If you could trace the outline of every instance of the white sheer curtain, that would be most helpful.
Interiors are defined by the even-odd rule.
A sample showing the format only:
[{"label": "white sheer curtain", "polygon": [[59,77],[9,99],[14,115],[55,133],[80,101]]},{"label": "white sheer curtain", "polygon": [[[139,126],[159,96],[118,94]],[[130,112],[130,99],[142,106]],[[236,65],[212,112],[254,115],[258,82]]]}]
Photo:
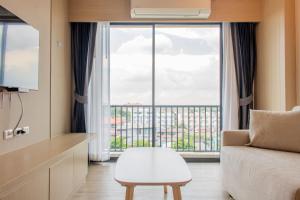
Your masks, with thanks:
[{"label": "white sheer curtain", "polygon": [[238,125],[238,113],[239,105],[238,101],[239,101],[238,95],[236,75],[232,39],[230,23],[223,23],[223,73],[222,104],[222,112],[223,114],[222,119],[223,123],[222,126],[223,130],[237,130],[239,126]]},{"label": "white sheer curtain", "polygon": [[87,130],[91,135],[91,141],[89,145],[89,156],[90,160],[95,161],[105,161],[110,159],[110,78],[109,55],[109,23],[103,22],[98,23],[95,48],[95,54],[94,65],[91,74],[90,84],[88,89]]}]

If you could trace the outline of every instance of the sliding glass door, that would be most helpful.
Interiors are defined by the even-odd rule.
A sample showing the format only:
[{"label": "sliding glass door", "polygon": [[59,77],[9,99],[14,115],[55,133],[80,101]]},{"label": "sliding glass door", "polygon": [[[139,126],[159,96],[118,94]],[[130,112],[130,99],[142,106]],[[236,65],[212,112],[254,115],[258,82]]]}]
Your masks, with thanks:
[{"label": "sliding glass door", "polygon": [[173,148],[178,151],[199,152],[218,152],[220,145],[220,86],[221,28],[219,24],[202,25],[198,24],[112,24],[110,37],[111,51],[111,77],[112,129],[111,133],[112,139],[112,151],[120,151],[129,147],[154,146]]},{"label": "sliding glass door", "polygon": [[112,137],[112,141],[111,148],[120,151],[127,147],[148,146],[152,146],[152,60],[152,26],[143,25],[135,26],[134,25],[130,26],[116,25],[111,27],[110,34],[110,39],[111,91],[111,115],[113,117],[111,121],[112,127],[111,133]]},{"label": "sliding glass door", "polygon": [[155,30],[155,101],[159,123],[159,128],[156,132],[160,146],[171,147],[175,148],[180,151],[216,151],[218,144],[218,119],[220,99],[220,27],[217,25],[156,25]]}]

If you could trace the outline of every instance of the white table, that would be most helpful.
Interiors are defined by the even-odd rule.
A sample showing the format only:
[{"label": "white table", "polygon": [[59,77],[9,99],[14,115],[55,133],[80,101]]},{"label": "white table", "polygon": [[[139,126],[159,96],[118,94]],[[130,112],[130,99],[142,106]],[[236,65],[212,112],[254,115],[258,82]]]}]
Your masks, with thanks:
[{"label": "white table", "polygon": [[173,150],[164,148],[132,148],[125,151],[120,157],[117,162],[115,172],[115,180],[121,184],[121,185],[126,187],[126,200],[132,200],[135,186],[164,186],[164,192],[167,193],[167,186],[172,186],[173,192],[174,200],[181,200],[181,192],[180,187],[185,185],[190,182],[192,178],[189,170],[184,160],[178,153]]}]

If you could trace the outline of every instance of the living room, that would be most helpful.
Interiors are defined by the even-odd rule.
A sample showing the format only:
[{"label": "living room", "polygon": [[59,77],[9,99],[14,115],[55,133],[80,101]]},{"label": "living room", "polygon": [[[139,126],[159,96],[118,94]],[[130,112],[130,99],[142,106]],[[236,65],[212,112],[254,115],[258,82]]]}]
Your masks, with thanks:
[{"label": "living room", "polygon": [[52,200],[75,199],[195,199],[277,200],[300,199],[299,141],[300,94],[300,2],[296,0],[188,0],[184,1],[128,0],[0,0],[0,53],[0,132],[3,136],[0,140],[0,199]]}]

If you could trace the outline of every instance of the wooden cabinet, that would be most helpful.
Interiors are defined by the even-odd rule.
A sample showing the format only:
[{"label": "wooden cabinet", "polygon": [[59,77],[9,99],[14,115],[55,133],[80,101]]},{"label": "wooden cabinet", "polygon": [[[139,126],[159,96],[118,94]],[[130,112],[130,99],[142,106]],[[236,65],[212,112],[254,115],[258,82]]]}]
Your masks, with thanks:
[{"label": "wooden cabinet", "polygon": [[56,138],[51,141],[47,141],[10,153],[6,155],[0,156],[0,200],[66,200],[74,190],[76,190],[85,180],[88,170],[88,144],[86,135],[80,134],[70,134]]},{"label": "wooden cabinet", "polygon": [[20,182],[13,186],[16,187],[10,191],[6,191],[9,193],[4,197],[0,199],[5,200],[48,200],[49,180],[49,173],[47,168],[46,168],[39,170],[35,173],[34,173],[30,176],[31,178]]},{"label": "wooden cabinet", "polygon": [[88,165],[85,163],[88,163],[88,148],[86,144],[80,144],[76,150],[74,152],[74,180],[73,184],[74,183],[73,187],[76,188],[80,186],[85,179],[87,175],[88,171]]},{"label": "wooden cabinet", "polygon": [[69,155],[57,163],[50,167],[50,200],[62,200],[67,199],[68,195],[72,192],[73,188],[73,170],[74,168],[73,155]]},{"label": "wooden cabinet", "polygon": [[73,152],[69,155],[65,157],[60,161],[56,163],[50,167],[50,200],[63,200],[67,199],[69,195],[81,185],[85,180],[86,176],[88,172],[88,147],[86,142],[81,144],[77,145]]}]

